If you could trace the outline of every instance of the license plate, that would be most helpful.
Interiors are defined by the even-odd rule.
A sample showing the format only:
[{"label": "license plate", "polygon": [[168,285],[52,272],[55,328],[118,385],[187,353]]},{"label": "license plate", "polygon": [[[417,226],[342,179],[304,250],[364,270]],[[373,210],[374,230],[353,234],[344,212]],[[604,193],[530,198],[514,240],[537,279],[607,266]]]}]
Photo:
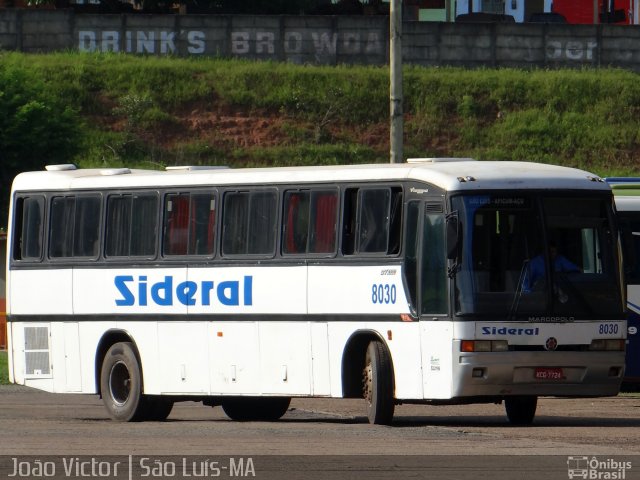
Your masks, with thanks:
[{"label": "license plate", "polygon": [[564,377],[562,368],[536,368],[534,375],[535,379],[542,380],[562,380]]}]

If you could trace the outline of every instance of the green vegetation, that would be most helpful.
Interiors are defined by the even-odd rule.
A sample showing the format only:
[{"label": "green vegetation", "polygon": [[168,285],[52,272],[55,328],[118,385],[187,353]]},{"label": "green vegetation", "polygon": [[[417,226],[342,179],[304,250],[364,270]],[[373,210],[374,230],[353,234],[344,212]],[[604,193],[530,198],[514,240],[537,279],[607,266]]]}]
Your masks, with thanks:
[{"label": "green vegetation", "polygon": [[[381,67],[312,67],[278,63],[145,57],[105,54],[26,55],[9,53],[0,55],[0,96],[4,121],[1,140],[5,156],[9,145],[15,161],[39,157],[41,162],[74,161],[82,165],[169,165],[180,161],[267,164],[343,163],[360,160],[385,162],[388,157],[386,135],[367,144],[360,139],[363,129],[375,125],[386,127],[388,114],[388,71]],[[632,173],[637,167],[633,164],[640,142],[640,77],[634,73],[617,70],[550,71],[482,70],[407,67],[405,73],[406,150],[419,155],[461,155],[508,160],[523,159],[587,167],[599,173]],[[194,129],[189,119],[224,114],[280,122],[279,131],[266,143],[233,141],[213,129]],[[261,128],[257,120],[244,133],[251,137]],[[48,145],[47,158],[40,152],[41,144]],[[29,148],[18,155],[17,143]],[[15,98],[25,100],[17,107]]]},{"label": "green vegetation", "polygon": [[0,385],[9,384],[8,367],[8,358],[7,351],[0,351]]},{"label": "green vegetation", "polygon": [[[142,57],[129,55],[68,53],[47,55],[0,53],[0,191],[5,199],[10,179],[18,170],[40,169],[44,164],[73,162],[83,167],[114,166],[157,168],[177,164],[223,164],[233,166],[332,164],[388,161],[388,71],[386,67],[351,66],[325,67],[203,58]],[[470,156],[480,159],[527,160],[577,166],[601,175],[640,174],[640,75],[622,70],[476,70],[406,67],[404,80],[405,156]]]}]

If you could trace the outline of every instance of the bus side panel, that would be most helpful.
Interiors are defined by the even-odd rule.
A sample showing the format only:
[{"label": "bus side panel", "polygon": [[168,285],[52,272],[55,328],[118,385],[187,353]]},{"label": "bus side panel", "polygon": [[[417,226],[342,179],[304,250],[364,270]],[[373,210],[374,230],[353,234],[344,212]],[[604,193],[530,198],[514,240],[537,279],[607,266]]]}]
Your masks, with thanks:
[{"label": "bus side panel", "polygon": [[364,323],[360,324],[344,321],[346,322],[329,322],[328,327],[328,336],[329,340],[328,344],[329,352],[330,383],[331,397],[338,398],[343,398],[342,371],[342,365],[343,355],[348,341],[357,329],[365,329]]},{"label": "bus side panel", "polygon": [[[154,365],[162,373],[153,377],[160,380],[160,393],[193,394],[209,394],[210,380],[209,362],[205,361],[209,357],[208,322],[194,320],[187,322],[158,322],[158,358]],[[148,371],[145,370],[145,378]]]},{"label": "bus side panel", "polygon": [[8,375],[10,383],[19,383],[16,378],[14,374],[15,364],[15,356],[13,352],[13,347],[14,343],[13,338],[13,329],[15,324],[11,322],[7,322],[7,341],[8,363]]},{"label": "bus side panel", "polygon": [[303,321],[295,322],[259,322],[260,359],[259,366],[260,370],[261,394],[311,395],[311,350],[310,323]]},{"label": "bus side panel", "polygon": [[629,308],[628,325],[628,339],[625,366],[625,381],[636,385],[636,389],[640,389],[640,335],[637,333],[640,328],[640,312],[637,308],[635,309]]},{"label": "bus side panel", "polygon": [[423,399],[421,376],[421,367],[420,362],[415,360],[420,358],[420,345],[419,322],[413,322],[407,323],[399,322],[333,322],[329,324],[329,344],[331,391],[331,397],[342,397],[342,365],[343,357],[347,343],[353,335],[358,335],[358,331],[368,334],[372,332],[385,344],[389,351],[394,369],[395,393],[395,399]]},{"label": "bus side panel", "polygon": [[[79,326],[78,322],[12,322],[12,349],[12,370],[16,373],[14,382],[57,393],[79,393],[83,391],[82,368],[84,364],[81,358]],[[91,368],[93,364],[92,358],[90,364]]]},{"label": "bus side panel", "polygon": [[112,322],[96,321],[91,320],[78,322],[79,326],[80,348],[80,360],[82,393],[93,394],[98,392],[95,378],[99,378],[99,372],[95,371],[97,349],[101,339],[106,332],[114,326]]},{"label": "bus side panel", "polygon": [[635,384],[636,388],[640,388],[640,335],[638,331],[640,328],[640,285],[628,285],[628,337],[626,357],[626,362],[625,381]]},{"label": "bus side panel", "polygon": [[394,370],[395,390],[395,398],[400,399],[423,399],[422,370],[419,359],[421,355],[420,334],[420,322],[391,322],[382,324],[367,324],[372,330],[377,327],[381,338],[384,339],[391,355]]},{"label": "bus side panel", "polygon": [[13,321],[8,323],[8,344],[9,360],[8,364],[10,381],[17,384],[24,385],[25,381],[25,360],[23,351],[24,347],[24,338],[23,334],[24,324]]},{"label": "bus side panel", "polygon": [[253,321],[241,321],[215,322],[211,323],[210,350],[209,360],[211,367],[211,391],[212,395],[230,394],[247,395],[251,394],[255,395],[260,393],[260,381],[258,324]]},{"label": "bus side panel", "polygon": [[188,314],[195,315],[204,314],[271,313],[306,314],[306,266],[291,267],[261,267],[189,268],[167,268],[76,269],[74,273],[74,314]]},{"label": "bus side panel", "polygon": [[79,327],[78,322],[63,322],[62,326],[63,328],[64,358],[65,388],[65,392],[76,392],[78,393],[82,391],[82,381],[81,368],[82,364],[80,356],[80,346]]},{"label": "bus side panel", "polygon": [[330,375],[328,324],[324,323],[312,322],[311,327],[312,368],[312,395],[317,396],[327,396],[331,395]]},{"label": "bus side panel", "polygon": [[420,325],[420,335],[422,342],[422,361],[423,373],[422,380],[424,387],[424,398],[431,399],[449,399],[452,395],[452,370],[453,354],[452,349],[454,332],[453,323],[449,321],[422,321]]},{"label": "bus side panel", "polygon": [[51,372],[53,383],[53,391],[57,393],[77,393],[81,391],[81,373],[79,339],[79,332],[77,322],[52,322],[49,324],[50,332],[50,354]]},{"label": "bus side panel", "polygon": [[50,392],[56,392],[53,374],[52,344],[55,340],[50,334],[52,324],[44,322],[11,322],[12,352],[11,350],[12,363],[11,367],[14,373],[14,382],[20,384]]},{"label": "bus side panel", "polygon": [[140,358],[144,384],[143,389],[146,394],[161,394],[164,381],[164,375],[159,365],[160,352],[158,346],[158,322],[153,320],[137,321],[119,320],[114,327],[127,333],[133,341],[138,351]]},{"label": "bus side panel", "polygon": [[376,265],[372,266],[309,266],[308,295],[308,314],[314,314],[408,314],[410,310],[404,290],[402,278],[402,269],[400,265]]},{"label": "bus side panel", "polygon": [[72,305],[72,269],[49,269],[47,270],[12,270],[10,286],[10,306],[12,315],[69,315],[73,314]]},{"label": "bus side panel", "polygon": [[100,269],[75,269],[73,273],[73,310],[75,315],[116,314],[126,315],[145,314],[187,314],[187,308],[185,296],[187,275],[187,268],[176,268]]},{"label": "bus side panel", "polygon": [[[288,314],[307,314],[307,267],[303,265],[280,267],[276,266],[207,268],[188,267],[188,279],[198,288],[188,308],[189,314],[255,314],[259,313]],[[203,302],[203,296],[208,299]]]}]

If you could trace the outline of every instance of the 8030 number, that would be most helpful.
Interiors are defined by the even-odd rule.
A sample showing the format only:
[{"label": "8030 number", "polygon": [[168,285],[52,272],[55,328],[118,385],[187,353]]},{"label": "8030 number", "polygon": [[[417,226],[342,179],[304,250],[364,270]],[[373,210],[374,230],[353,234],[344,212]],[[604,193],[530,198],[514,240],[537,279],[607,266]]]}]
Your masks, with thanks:
[{"label": "8030 number", "polygon": [[392,284],[372,284],[372,293],[371,298],[373,304],[395,304],[397,297],[396,286]]}]

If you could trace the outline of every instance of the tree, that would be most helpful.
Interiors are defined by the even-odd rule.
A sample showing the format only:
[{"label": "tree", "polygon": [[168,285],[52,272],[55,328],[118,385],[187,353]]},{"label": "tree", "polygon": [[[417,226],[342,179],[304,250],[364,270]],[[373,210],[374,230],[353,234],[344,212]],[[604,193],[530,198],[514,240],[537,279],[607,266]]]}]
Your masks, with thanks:
[{"label": "tree", "polygon": [[79,122],[76,112],[56,98],[52,92],[48,92],[44,84],[17,67],[12,66],[0,66],[0,225],[6,226],[10,188],[14,177],[21,171],[39,170],[48,164],[69,162],[78,150]]}]

